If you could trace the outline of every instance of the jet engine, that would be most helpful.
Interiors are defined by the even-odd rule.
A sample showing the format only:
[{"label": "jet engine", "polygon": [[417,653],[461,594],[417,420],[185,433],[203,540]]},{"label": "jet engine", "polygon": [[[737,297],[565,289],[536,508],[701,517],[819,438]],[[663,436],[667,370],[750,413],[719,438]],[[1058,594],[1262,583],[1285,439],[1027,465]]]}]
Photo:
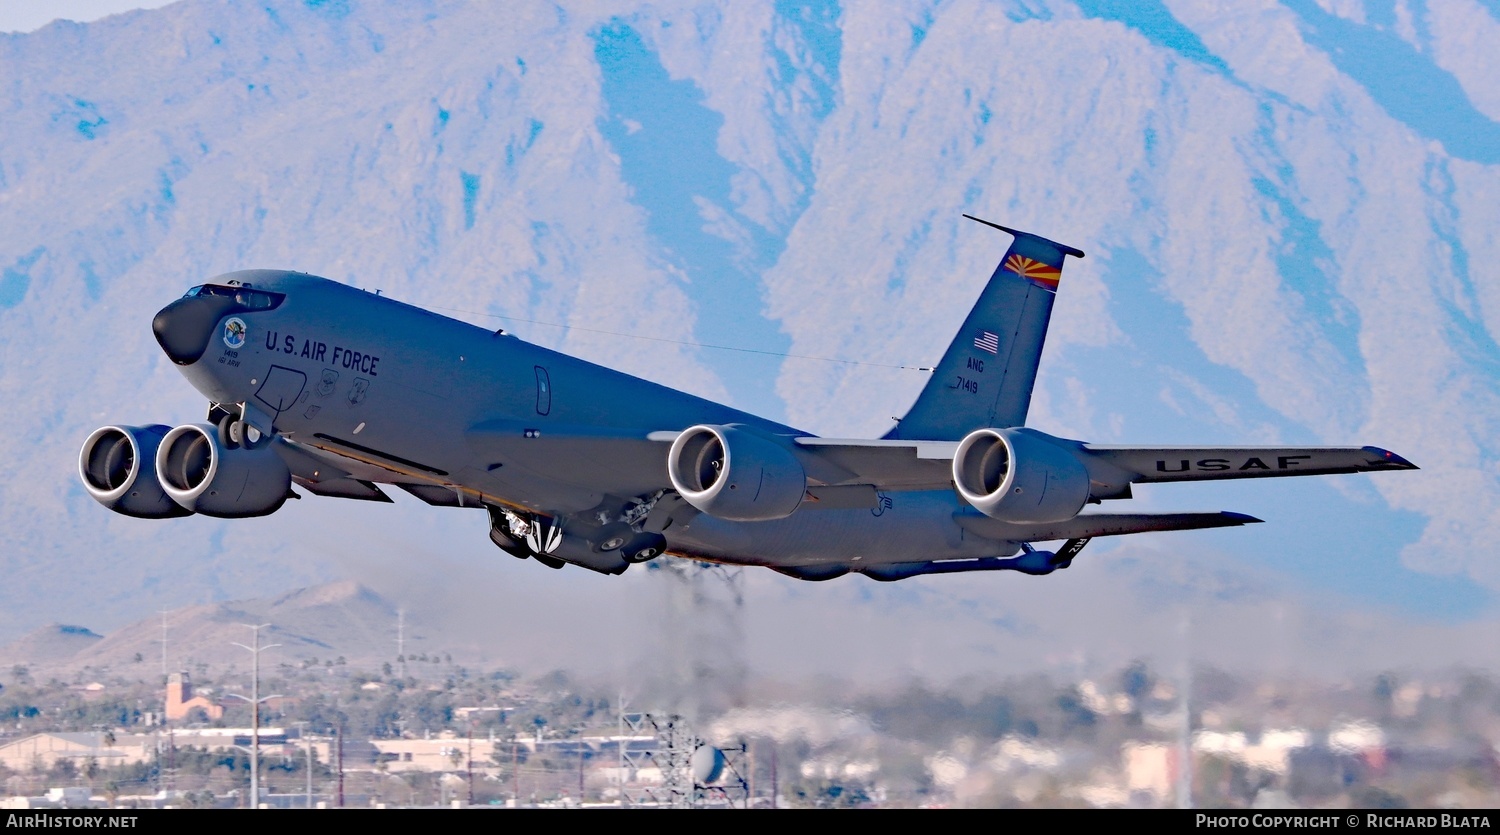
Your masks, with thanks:
[{"label": "jet engine", "polygon": [[128,516],[155,519],[171,518],[189,515],[191,511],[178,504],[166,494],[157,478],[154,463],[158,448],[170,428],[163,425],[143,426],[106,426],[95,430],[86,440],[79,455],[79,474],[86,490],[94,499],[110,509]]},{"label": "jet engine", "polygon": [[1090,479],[1082,462],[1069,450],[1051,442],[1037,432],[1021,429],[981,429],[970,433],[958,445],[953,462],[954,484],[960,496],[985,515],[1008,522],[1021,523],[1047,523],[1067,520],[1078,514],[1090,496]]},{"label": "jet engine", "polygon": [[702,512],[730,521],[765,521],[785,518],[797,510],[806,494],[806,475],[800,462],[789,449],[768,438],[735,425],[720,426],[698,425],[683,431],[673,442],[668,457],[668,471],[673,486],[688,503]]},{"label": "jet engine", "polygon": [[206,424],[188,424],[172,429],[162,441],[156,455],[156,475],[167,495],[178,504],[192,511],[219,518],[241,518],[267,515],[279,509],[290,492],[290,469],[272,447],[272,439],[264,438],[257,445],[233,447],[226,445],[217,428]]}]

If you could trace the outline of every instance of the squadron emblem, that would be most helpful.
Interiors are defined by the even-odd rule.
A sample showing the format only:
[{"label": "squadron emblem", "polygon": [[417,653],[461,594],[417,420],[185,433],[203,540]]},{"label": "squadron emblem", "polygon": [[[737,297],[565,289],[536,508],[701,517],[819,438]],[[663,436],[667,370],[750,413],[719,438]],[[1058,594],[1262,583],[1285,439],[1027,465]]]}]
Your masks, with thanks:
[{"label": "squadron emblem", "polygon": [[248,331],[246,324],[239,317],[232,317],[225,322],[223,336],[223,342],[230,350],[237,350],[245,344]]}]

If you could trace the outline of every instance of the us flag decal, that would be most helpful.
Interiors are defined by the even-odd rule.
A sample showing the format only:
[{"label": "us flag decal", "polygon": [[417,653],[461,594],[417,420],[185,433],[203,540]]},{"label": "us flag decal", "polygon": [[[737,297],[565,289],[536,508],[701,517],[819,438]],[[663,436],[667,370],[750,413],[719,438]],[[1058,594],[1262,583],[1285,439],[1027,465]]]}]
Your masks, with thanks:
[{"label": "us flag decal", "polygon": [[992,332],[984,331],[981,336],[974,340],[975,347],[993,354],[998,354],[998,336]]}]

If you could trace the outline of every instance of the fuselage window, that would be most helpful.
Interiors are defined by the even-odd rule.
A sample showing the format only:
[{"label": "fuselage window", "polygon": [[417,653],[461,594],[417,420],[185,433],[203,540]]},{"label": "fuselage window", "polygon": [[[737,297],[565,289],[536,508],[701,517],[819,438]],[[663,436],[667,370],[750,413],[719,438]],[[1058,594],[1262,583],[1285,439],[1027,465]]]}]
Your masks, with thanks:
[{"label": "fuselage window", "polygon": [[537,395],[536,410],[539,415],[549,415],[551,403],[551,386],[547,370],[539,365],[535,369],[537,388]]}]

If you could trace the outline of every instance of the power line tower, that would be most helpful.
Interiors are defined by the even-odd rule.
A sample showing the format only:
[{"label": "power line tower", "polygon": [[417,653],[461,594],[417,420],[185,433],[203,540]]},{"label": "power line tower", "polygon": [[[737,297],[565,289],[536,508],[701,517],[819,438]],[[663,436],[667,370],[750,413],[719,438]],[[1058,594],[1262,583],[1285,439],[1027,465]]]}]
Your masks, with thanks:
[{"label": "power line tower", "polygon": [[[699,808],[707,805],[730,806],[748,806],[749,786],[743,761],[746,750],[743,743],[734,748],[722,749],[711,745],[695,733],[689,721],[680,715],[644,712],[636,713],[621,711],[620,722],[625,733],[621,734],[621,796],[623,805],[649,805],[673,808]],[[637,773],[648,767],[655,767],[661,774],[661,785],[630,789],[626,787],[626,772]],[[655,736],[654,743],[650,747],[628,748],[626,736]]]},{"label": "power line tower", "polygon": [[253,631],[253,646],[248,646],[234,642],[234,645],[250,651],[252,655],[252,697],[247,697],[237,694],[226,694],[251,703],[253,716],[250,752],[251,800],[250,809],[258,808],[260,803],[259,774],[260,705],[266,701],[277,698],[281,698],[280,694],[261,697],[259,693],[259,653],[265,650],[281,646],[280,644],[259,645],[259,632],[271,624],[261,624],[257,625],[241,624]]}]

